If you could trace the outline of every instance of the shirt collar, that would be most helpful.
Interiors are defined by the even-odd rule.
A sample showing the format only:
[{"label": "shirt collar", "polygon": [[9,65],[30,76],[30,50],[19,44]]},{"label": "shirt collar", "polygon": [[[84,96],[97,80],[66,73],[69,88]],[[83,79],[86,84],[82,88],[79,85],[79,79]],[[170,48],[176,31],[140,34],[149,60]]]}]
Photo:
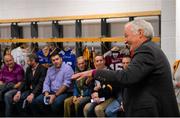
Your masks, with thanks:
[{"label": "shirt collar", "polygon": [[39,64],[38,64],[33,68],[32,69],[34,72],[37,68]]},{"label": "shirt collar", "polygon": [[135,51],[137,51],[140,47],[146,43],[152,41],[149,39],[145,41],[141,44],[141,45],[134,50]]}]

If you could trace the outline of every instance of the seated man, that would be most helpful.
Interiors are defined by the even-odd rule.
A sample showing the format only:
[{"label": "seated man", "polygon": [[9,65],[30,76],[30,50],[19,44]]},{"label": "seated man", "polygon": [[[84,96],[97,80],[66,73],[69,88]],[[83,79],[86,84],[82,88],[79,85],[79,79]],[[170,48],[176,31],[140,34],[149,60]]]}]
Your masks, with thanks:
[{"label": "seated man", "polygon": [[46,74],[47,69],[38,63],[38,58],[35,54],[31,54],[27,56],[27,64],[29,65],[26,70],[25,79],[22,83],[20,87],[18,93],[17,91],[13,98],[13,102],[16,103],[17,109],[18,110],[20,115],[22,116],[33,115],[29,113],[31,112],[30,111],[29,104],[31,104],[35,97],[36,97],[40,94],[42,90],[43,84]]},{"label": "seated man", "polygon": [[[59,54],[56,53],[51,55],[51,60],[53,64],[53,66],[48,69],[47,73],[43,86],[43,93],[36,98],[32,103],[33,110],[32,110],[35,116],[46,115],[56,116],[60,114],[57,114],[63,111],[63,107],[62,109],[60,108],[64,106],[63,105],[65,98],[69,97],[72,93],[71,86],[71,77],[73,74],[74,73],[71,67],[71,66],[68,65],[64,63],[62,63],[62,59]],[[47,108],[50,109],[51,113],[50,114],[48,109],[47,111]]]},{"label": "seated man", "polygon": [[16,93],[18,88],[19,88],[22,81],[24,77],[24,72],[23,68],[19,65],[15,63],[12,55],[5,55],[4,58],[5,65],[4,66],[0,72],[0,84],[1,88],[0,92],[1,102],[4,96],[5,108],[5,114],[6,116],[10,116],[11,114],[12,96]]},{"label": "seated man", "polygon": [[[82,79],[74,81],[74,87],[73,96],[70,97],[65,100],[64,105],[64,115],[65,117],[69,117],[72,116],[72,109],[74,103],[75,111],[75,115],[77,116],[81,116],[82,112],[83,112],[83,108],[86,103],[90,101],[91,85],[87,85],[86,82],[87,79]],[[76,72],[82,72],[87,70],[86,65],[85,59],[81,56],[77,58],[77,67],[78,71]]]},{"label": "seated man", "polygon": [[[111,98],[112,88],[109,84],[106,84],[100,83],[96,81],[96,86],[93,93],[91,95],[91,103],[86,104],[84,108],[84,116],[87,117],[95,117],[93,116],[101,117],[105,117],[105,113],[104,111],[107,106],[111,103],[113,99]],[[94,60],[94,64],[96,69],[108,69],[105,65],[105,61],[102,55],[97,55]]]},{"label": "seated man", "polygon": [[[114,92],[113,91],[115,99],[111,102],[113,103],[110,103],[107,107],[105,111],[105,114],[109,117],[117,117],[117,115],[119,111],[124,112],[122,97],[123,90],[122,92],[118,92],[113,90]],[[127,69],[129,64],[131,60],[130,56],[123,56],[122,62],[123,66],[123,69]],[[123,89],[120,87],[118,88],[114,88],[117,89]]]}]

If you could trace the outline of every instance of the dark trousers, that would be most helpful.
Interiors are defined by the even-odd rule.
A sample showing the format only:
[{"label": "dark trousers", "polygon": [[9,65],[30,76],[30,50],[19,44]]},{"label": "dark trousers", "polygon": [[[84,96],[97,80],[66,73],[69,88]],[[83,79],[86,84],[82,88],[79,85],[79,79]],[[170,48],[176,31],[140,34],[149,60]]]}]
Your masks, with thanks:
[{"label": "dark trousers", "polygon": [[80,99],[79,105],[77,109],[77,116],[79,117],[83,117],[84,116],[83,111],[84,106],[89,102],[90,102],[90,97],[84,97],[81,101]]},{"label": "dark trousers", "polygon": [[0,101],[0,117],[5,116],[5,108],[4,110],[5,106],[3,101]]},{"label": "dark trousers", "polygon": [[92,103],[91,103],[88,110],[87,111],[87,117],[96,117],[94,110],[94,108],[99,104],[95,102],[94,102]]},{"label": "dark trousers", "polygon": [[15,105],[15,109],[16,107],[18,114],[17,112],[18,116],[32,116],[31,110],[30,105],[32,105],[27,102],[24,107],[23,109],[23,104],[24,100],[28,97],[28,94],[29,96],[31,92],[30,91],[29,89],[28,91],[22,92],[21,97],[19,101],[19,103],[18,101]]},{"label": "dark trousers", "polygon": [[0,110],[1,108],[0,112],[0,116],[4,116],[6,114],[4,113],[5,111],[4,109],[5,107],[3,99],[2,91],[1,90],[3,89],[4,85],[3,83],[1,86],[0,84]]}]

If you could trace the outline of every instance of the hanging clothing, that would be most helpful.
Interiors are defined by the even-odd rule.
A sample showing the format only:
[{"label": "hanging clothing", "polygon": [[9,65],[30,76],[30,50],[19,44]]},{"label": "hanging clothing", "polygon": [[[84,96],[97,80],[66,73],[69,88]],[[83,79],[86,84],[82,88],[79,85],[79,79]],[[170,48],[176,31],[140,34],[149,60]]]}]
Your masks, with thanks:
[{"label": "hanging clothing", "polygon": [[66,50],[61,50],[59,53],[63,60],[63,62],[64,62],[69,65],[71,66],[75,73],[76,61],[76,57],[74,53],[73,54],[72,49],[68,49]]},{"label": "hanging clothing", "polygon": [[36,52],[36,56],[37,55],[39,60],[39,64],[51,64],[50,56],[50,52],[49,51],[48,55],[44,55],[44,54],[42,50],[38,50],[40,51]]},{"label": "hanging clothing", "polygon": [[91,49],[90,55],[89,64],[89,65],[91,69],[95,69],[94,62],[95,54],[95,50],[93,46]]},{"label": "hanging clothing", "polygon": [[112,69],[110,70],[122,70],[123,68],[122,62],[123,54],[122,54],[118,51],[111,51],[110,55],[107,55],[105,58],[107,68],[108,67]]},{"label": "hanging clothing", "polygon": [[28,53],[29,52],[25,49],[20,48],[22,47],[18,47],[16,48],[11,51],[11,55],[13,56],[15,62],[23,67],[23,68],[25,71],[28,66],[26,62],[27,57]]},{"label": "hanging clothing", "polygon": [[90,52],[87,46],[85,46],[85,48],[83,50],[83,56],[86,61],[88,61],[90,58]]}]

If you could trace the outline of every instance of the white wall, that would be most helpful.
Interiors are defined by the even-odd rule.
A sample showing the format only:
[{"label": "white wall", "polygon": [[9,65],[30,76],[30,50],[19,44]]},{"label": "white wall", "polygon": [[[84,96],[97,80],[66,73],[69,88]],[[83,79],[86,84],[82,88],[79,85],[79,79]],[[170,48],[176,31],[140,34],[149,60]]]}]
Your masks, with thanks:
[{"label": "white wall", "polygon": [[180,0],[176,0],[176,59],[180,59],[180,21],[179,23],[180,19]]},{"label": "white wall", "polygon": [[38,17],[59,16],[83,15],[92,14],[113,13],[136,11],[157,10],[161,9],[161,0],[0,0],[0,18],[21,18]]},{"label": "white wall", "polygon": [[[152,1],[146,0],[0,0],[0,17],[1,19],[12,18],[24,18],[39,17],[60,16],[84,15],[91,14],[96,14],[117,13],[126,12],[139,11],[160,10],[161,8],[161,0],[150,0]],[[82,36],[87,37],[100,37],[100,25],[98,24],[87,24],[83,25],[83,29]],[[39,26],[39,37],[42,38],[46,38],[51,37],[51,26],[43,25],[45,26]],[[124,22],[122,23],[121,23],[117,22],[119,23],[113,23],[111,27],[112,27],[112,36],[118,36],[123,34],[123,26]],[[64,36],[67,37],[75,37],[75,30],[73,24],[69,25],[65,25],[64,30]],[[10,38],[10,29],[8,26],[4,26],[1,31],[1,38]],[[24,37],[26,38],[30,38],[30,28],[26,26],[24,26]],[[158,27],[156,24],[153,26]]]},{"label": "white wall", "polygon": [[[39,17],[60,16],[84,15],[91,14],[97,14],[116,13],[124,12],[139,11],[156,10],[160,10],[161,8],[161,0],[150,0],[152,1],[146,0],[0,0],[0,19],[13,18],[24,18]],[[84,25],[83,29],[88,30],[92,30],[89,32],[82,32],[83,37],[84,35],[92,37],[99,36],[100,36],[100,26],[92,25]],[[39,28],[39,38],[43,37],[45,38],[50,37],[51,31],[47,26],[44,26]],[[75,35],[74,31],[74,27],[69,25],[66,25],[64,33],[65,37],[74,37]],[[120,25],[119,26],[117,22],[117,25],[112,25],[112,35],[114,36],[118,36],[119,34],[123,34],[122,29],[122,24]],[[5,29],[3,32],[1,29],[1,38],[10,38],[10,28],[8,27],[4,27]],[[24,28],[28,31],[23,33],[24,34],[26,38],[30,38],[30,29],[27,27]]]},{"label": "white wall", "polygon": [[161,6],[162,10],[161,9],[162,13],[162,19],[161,26],[162,32],[161,37],[162,35],[161,40],[161,45],[163,50],[167,56],[171,64],[171,66],[174,61],[176,57],[176,25],[175,18],[176,14],[175,16],[176,8],[176,1],[174,0],[162,0],[162,8]]}]

